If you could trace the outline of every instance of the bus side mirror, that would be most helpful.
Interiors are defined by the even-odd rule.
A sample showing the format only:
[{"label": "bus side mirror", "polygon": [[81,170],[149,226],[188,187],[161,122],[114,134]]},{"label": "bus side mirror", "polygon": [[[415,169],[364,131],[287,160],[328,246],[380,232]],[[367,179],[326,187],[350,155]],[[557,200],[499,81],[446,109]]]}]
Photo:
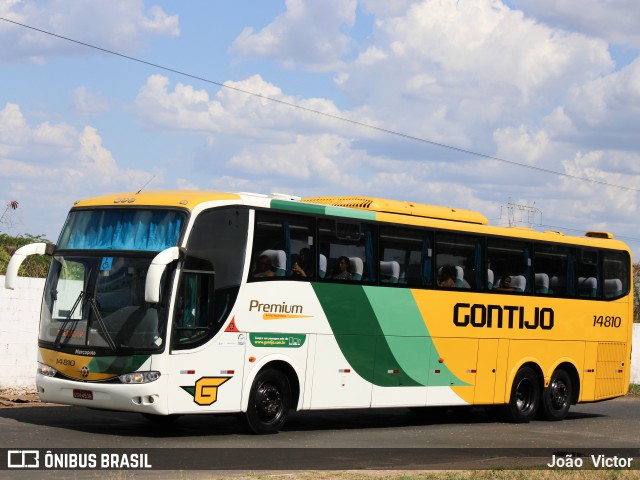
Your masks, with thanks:
[{"label": "bus side mirror", "polygon": [[145,284],[145,301],[149,303],[159,303],[160,299],[160,288],[161,280],[167,266],[172,262],[183,258],[184,254],[184,250],[178,247],[170,247],[157,254],[152,261],[147,273]]},{"label": "bus side mirror", "polygon": [[55,245],[48,243],[35,243],[23,246],[16,250],[11,258],[7,267],[5,279],[5,288],[13,290],[15,287],[15,283],[18,276],[18,272],[21,265],[28,256],[36,254],[39,255],[52,255],[55,249]]}]

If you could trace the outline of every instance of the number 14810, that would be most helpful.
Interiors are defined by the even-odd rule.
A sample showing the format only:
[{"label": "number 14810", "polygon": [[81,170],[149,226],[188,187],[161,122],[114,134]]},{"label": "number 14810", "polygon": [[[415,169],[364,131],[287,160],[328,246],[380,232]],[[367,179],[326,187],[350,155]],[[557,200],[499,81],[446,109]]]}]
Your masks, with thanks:
[{"label": "number 14810", "polygon": [[610,327],[617,328],[621,326],[622,319],[618,316],[605,316],[599,315],[601,316],[593,315],[593,326]]}]

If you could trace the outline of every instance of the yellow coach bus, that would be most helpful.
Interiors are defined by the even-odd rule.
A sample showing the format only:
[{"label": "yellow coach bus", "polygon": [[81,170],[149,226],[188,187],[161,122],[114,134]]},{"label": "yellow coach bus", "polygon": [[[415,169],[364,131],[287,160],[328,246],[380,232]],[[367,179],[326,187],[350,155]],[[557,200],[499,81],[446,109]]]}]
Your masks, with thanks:
[{"label": "yellow coach bus", "polygon": [[6,286],[12,288],[21,260],[30,254],[50,254],[53,260],[43,293],[36,386],[43,401],[141,413],[152,420],[188,414],[236,412],[252,433],[269,433],[281,429],[290,410],[479,405],[499,406],[512,422],[527,422],[537,416],[550,420],[563,420],[572,404],[597,401],[624,395],[629,385],[632,324],[632,274],[629,248],[606,232],[587,232],[583,238],[557,232],[489,226],[486,217],[471,211],[366,197],[299,198],[282,195],[235,194],[199,191],[162,191],[109,195],[75,202],[56,245],[34,244],[17,251],[8,268]]}]

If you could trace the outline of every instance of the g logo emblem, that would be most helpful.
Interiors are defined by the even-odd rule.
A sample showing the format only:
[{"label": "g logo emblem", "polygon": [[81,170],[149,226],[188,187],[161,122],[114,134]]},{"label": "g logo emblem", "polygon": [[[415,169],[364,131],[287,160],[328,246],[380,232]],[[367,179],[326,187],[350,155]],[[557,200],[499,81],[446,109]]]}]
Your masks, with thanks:
[{"label": "g logo emblem", "polygon": [[211,405],[217,401],[217,393],[218,387],[228,381],[232,377],[202,377],[195,383],[194,402],[197,404],[203,406],[207,406]]}]

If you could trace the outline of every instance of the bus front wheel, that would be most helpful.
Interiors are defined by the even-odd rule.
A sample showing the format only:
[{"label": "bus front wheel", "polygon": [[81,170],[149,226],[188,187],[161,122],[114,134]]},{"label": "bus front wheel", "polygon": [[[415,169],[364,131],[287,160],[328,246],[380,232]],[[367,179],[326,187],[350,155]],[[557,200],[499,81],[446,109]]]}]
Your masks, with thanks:
[{"label": "bus front wheel", "polygon": [[291,400],[291,391],[288,378],[281,371],[274,369],[266,369],[257,374],[251,388],[249,402],[246,413],[241,417],[244,425],[251,433],[260,434],[267,434],[274,433],[281,429],[285,422],[289,412]]},{"label": "bus front wheel", "polygon": [[541,394],[540,393],[540,386],[537,374],[534,370],[528,367],[523,367],[517,373],[514,379],[511,390],[510,400],[506,407],[506,415],[509,420],[514,423],[527,423],[535,416],[539,406]]},{"label": "bus front wheel", "polygon": [[570,406],[573,392],[571,379],[568,373],[562,369],[558,369],[553,374],[548,387],[543,390],[542,395],[542,417],[547,420],[554,421],[563,420],[568,413]]}]

